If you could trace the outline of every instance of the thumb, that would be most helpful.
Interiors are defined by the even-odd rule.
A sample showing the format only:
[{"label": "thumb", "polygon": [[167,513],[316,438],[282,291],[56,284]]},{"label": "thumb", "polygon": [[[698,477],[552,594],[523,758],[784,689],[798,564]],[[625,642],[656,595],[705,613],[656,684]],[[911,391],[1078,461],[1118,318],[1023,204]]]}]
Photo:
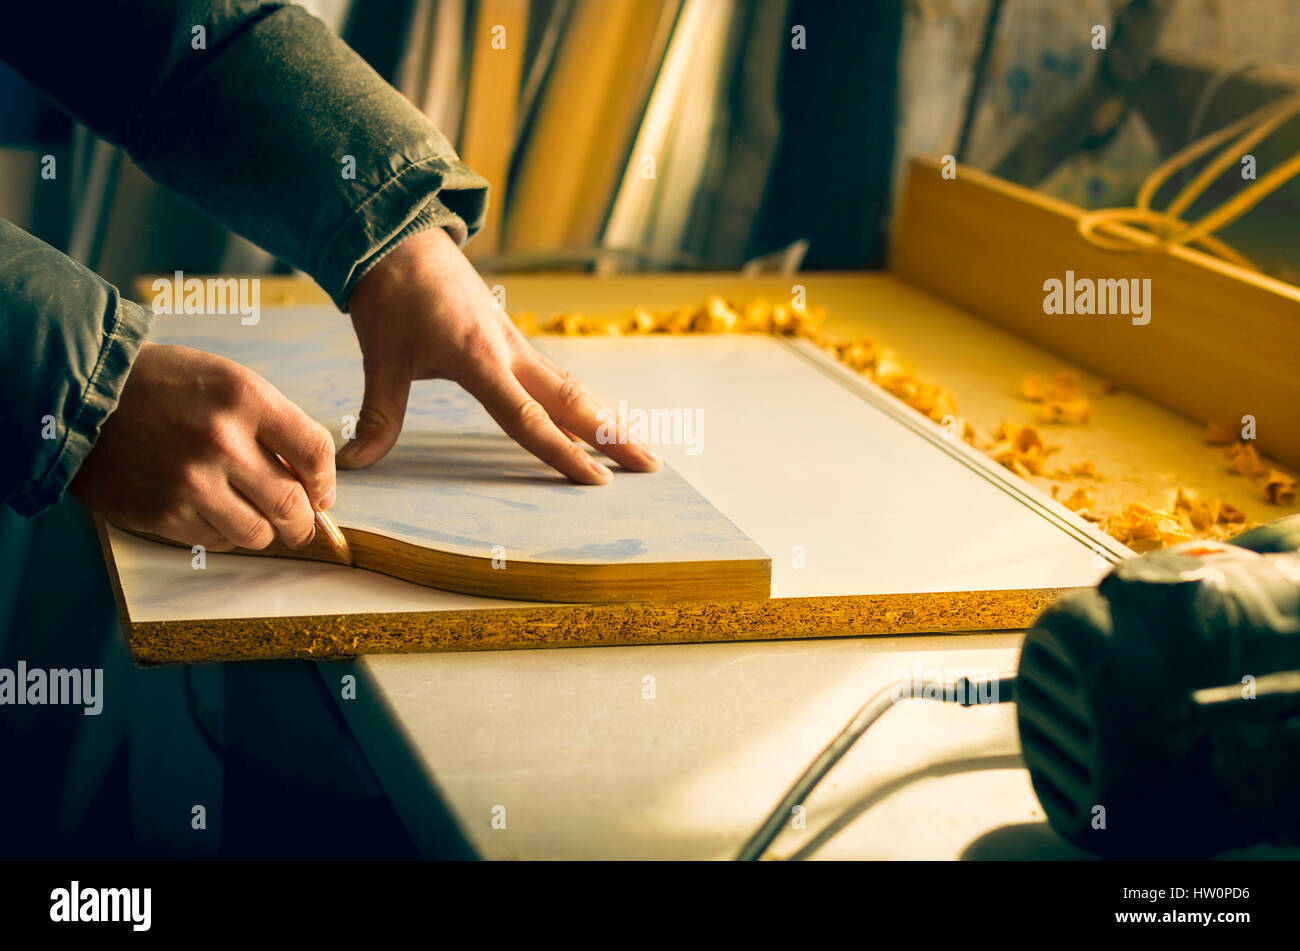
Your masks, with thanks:
[{"label": "thumb", "polygon": [[363,403],[358,419],[354,438],[347,441],[337,455],[336,464],[342,468],[352,469],[365,467],[377,461],[389,452],[400,434],[409,397],[410,381],[408,377],[390,367],[366,368]]}]

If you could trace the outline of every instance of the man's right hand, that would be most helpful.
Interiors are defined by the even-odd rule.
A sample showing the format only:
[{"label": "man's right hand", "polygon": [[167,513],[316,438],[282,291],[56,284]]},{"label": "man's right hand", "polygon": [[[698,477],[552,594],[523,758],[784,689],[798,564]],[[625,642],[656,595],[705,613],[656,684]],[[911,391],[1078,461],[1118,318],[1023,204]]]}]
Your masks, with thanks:
[{"label": "man's right hand", "polygon": [[[123,388],[118,406],[105,422],[98,439],[72,484],[72,493],[118,526],[217,551],[265,548],[276,536],[293,549],[309,544],[315,533],[313,506],[326,509],[335,501],[335,448],[331,434],[257,374],[229,360],[197,350],[144,342]],[[276,453],[293,465],[297,480],[276,457]]]}]

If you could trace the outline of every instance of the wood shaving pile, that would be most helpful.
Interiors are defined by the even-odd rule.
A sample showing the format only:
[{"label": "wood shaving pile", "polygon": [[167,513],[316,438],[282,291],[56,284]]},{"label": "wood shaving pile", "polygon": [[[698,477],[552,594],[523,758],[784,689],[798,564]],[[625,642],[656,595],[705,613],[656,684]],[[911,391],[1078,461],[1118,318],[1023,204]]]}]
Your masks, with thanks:
[{"label": "wood shaving pile", "polygon": [[1139,553],[1197,538],[1222,540],[1247,529],[1245,514],[1227,501],[1208,499],[1201,501],[1194,490],[1180,488],[1175,490],[1173,503],[1165,510],[1153,510],[1136,503],[1126,504],[1118,516],[1113,515],[1103,520],[1103,527],[1110,535]]},{"label": "wood shaving pile", "polygon": [[581,336],[704,333],[759,333],[800,337],[809,340],[935,422],[944,422],[946,416],[956,419],[957,405],[950,391],[919,379],[892,351],[867,338],[844,342],[832,342],[824,332],[825,308],[773,301],[761,297],[739,306],[719,296],[709,296],[701,305],[654,312],[638,308],[610,317],[594,317],[578,312],[556,314],[543,321],[533,312],[523,312],[512,318],[519,329],[528,334],[544,333]]},{"label": "wood shaving pile", "polygon": [[[708,333],[760,333],[803,337],[935,422],[954,427],[963,440],[1022,477],[1102,479],[1092,462],[1085,460],[1049,471],[1046,463],[1062,447],[1048,444],[1034,425],[1003,421],[992,436],[958,417],[956,398],[945,388],[918,378],[892,351],[869,338],[838,342],[829,340],[824,330],[825,308],[772,301],[761,297],[739,306],[715,294],[699,305],[652,312],[639,307],[613,317],[595,317],[578,312],[558,313],[543,321],[533,312],[522,312],[511,319],[522,332],[573,336]],[[1221,499],[1202,499],[1194,489],[1178,488],[1165,509],[1156,510],[1137,503],[1126,503],[1119,512],[1098,513],[1094,494],[1080,486],[1061,503],[1135,551],[1149,551],[1195,538],[1224,539],[1250,528],[1241,509]],[[1091,417],[1091,404],[1080,392],[1078,375],[1065,371],[1048,380],[1032,375],[1021,381],[1020,397],[1038,406],[1035,421],[1046,424],[1085,425]],[[1228,471],[1264,481],[1264,499],[1279,506],[1295,500],[1298,480],[1264,464],[1251,443],[1238,442],[1236,430],[1211,422],[1204,439],[1213,446],[1228,446]],[[1118,393],[1119,385],[1106,381],[1100,389],[1103,394]],[[1051,495],[1058,498],[1059,486],[1051,486]]]}]

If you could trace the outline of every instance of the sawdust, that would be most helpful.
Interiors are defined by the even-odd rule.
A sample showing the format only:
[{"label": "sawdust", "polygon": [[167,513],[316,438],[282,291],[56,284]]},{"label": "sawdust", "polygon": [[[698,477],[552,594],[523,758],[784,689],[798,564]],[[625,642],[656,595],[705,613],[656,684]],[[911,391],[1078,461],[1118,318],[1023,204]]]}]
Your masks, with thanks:
[{"label": "sawdust", "polygon": [[[1035,425],[1004,420],[992,435],[959,416],[956,399],[948,389],[918,377],[893,350],[870,338],[832,342],[824,330],[826,310],[797,301],[773,302],[762,296],[739,306],[715,294],[696,306],[654,312],[639,307],[611,317],[595,317],[579,313],[558,313],[543,321],[531,311],[514,316],[514,323],[524,332],[583,336],[706,333],[761,333],[805,338],[931,420],[950,428],[966,442],[1023,478],[1104,479],[1090,460],[1079,460],[1048,472],[1047,462],[1062,446],[1049,444]],[[1125,503],[1118,511],[1100,512],[1094,493],[1080,485],[1061,504],[1136,551],[1148,551],[1196,538],[1220,540],[1250,528],[1241,509],[1222,499],[1202,499],[1194,489],[1179,487],[1163,510],[1136,503]],[[1017,395],[1036,406],[1035,421],[1045,425],[1086,425],[1091,419],[1091,402],[1082,394],[1078,375],[1066,370],[1049,379],[1033,374],[1022,379]],[[1273,505],[1290,504],[1296,497],[1297,479],[1264,465],[1253,445],[1236,441],[1236,431],[1213,421],[1207,425],[1204,440],[1210,446],[1228,446],[1228,471],[1247,477],[1263,479],[1263,497]],[[1100,395],[1119,393],[1120,385],[1108,380],[1100,385]],[[1051,485],[1052,498],[1059,498],[1060,486]]]}]

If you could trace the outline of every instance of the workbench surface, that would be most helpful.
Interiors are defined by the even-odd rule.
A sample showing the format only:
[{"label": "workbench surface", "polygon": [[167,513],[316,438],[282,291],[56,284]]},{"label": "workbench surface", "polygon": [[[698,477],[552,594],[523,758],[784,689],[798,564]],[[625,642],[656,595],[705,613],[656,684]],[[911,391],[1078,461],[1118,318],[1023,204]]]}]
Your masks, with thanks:
[{"label": "workbench surface", "polygon": [[[337,701],[416,842],[428,843],[423,822],[429,795],[442,795],[476,849],[488,857],[724,857],[733,855],[801,771],[870,695],[897,674],[936,670],[947,676],[1014,670],[1021,635],[1007,633],[380,656],[317,665],[336,698],[344,673],[358,674],[358,699]],[[1078,855],[1047,829],[1019,759],[1012,706],[973,710],[914,700],[890,712],[833,772],[807,805],[807,829],[786,829],[773,852],[832,858]],[[743,299],[787,296],[794,280],[807,287],[809,302],[829,308],[832,332],[841,337],[871,335],[895,349],[921,376],[952,389],[964,416],[987,428],[1004,419],[1028,421],[1030,410],[1015,396],[1021,376],[1069,368],[1069,362],[990,326],[888,274],[745,278],[732,276],[514,277],[502,280],[510,310],[612,312],[634,304],[652,309],[696,303],[710,292]],[[1247,483],[1224,472],[1220,453],[1201,445],[1201,425],[1122,392],[1097,401],[1088,427],[1051,429],[1066,462],[1087,457],[1106,477],[1094,490],[1160,507],[1171,488],[1186,484],[1232,500],[1256,520],[1291,512],[1244,498]],[[292,304],[312,302],[310,286],[287,289]],[[505,829],[491,827],[496,805],[505,807]],[[1099,386],[1098,378],[1081,372],[1084,387]]]},{"label": "workbench surface", "polygon": [[[428,847],[437,831],[423,826],[431,794],[444,797],[470,843],[483,858],[599,858],[732,859],[801,772],[869,697],[897,677],[920,673],[985,676],[1015,671],[1018,634],[874,638],[368,657],[349,663],[321,663],[320,672],[337,698],[343,675],[356,674],[358,699],[338,703],[417,844]],[[990,857],[986,850],[1040,858],[1080,855],[1047,828],[1020,758],[1013,704],[973,708],[910,699],[884,715],[805,803],[804,829],[787,826],[770,855],[827,858],[929,858]],[[502,806],[506,828],[493,827]]]}]

